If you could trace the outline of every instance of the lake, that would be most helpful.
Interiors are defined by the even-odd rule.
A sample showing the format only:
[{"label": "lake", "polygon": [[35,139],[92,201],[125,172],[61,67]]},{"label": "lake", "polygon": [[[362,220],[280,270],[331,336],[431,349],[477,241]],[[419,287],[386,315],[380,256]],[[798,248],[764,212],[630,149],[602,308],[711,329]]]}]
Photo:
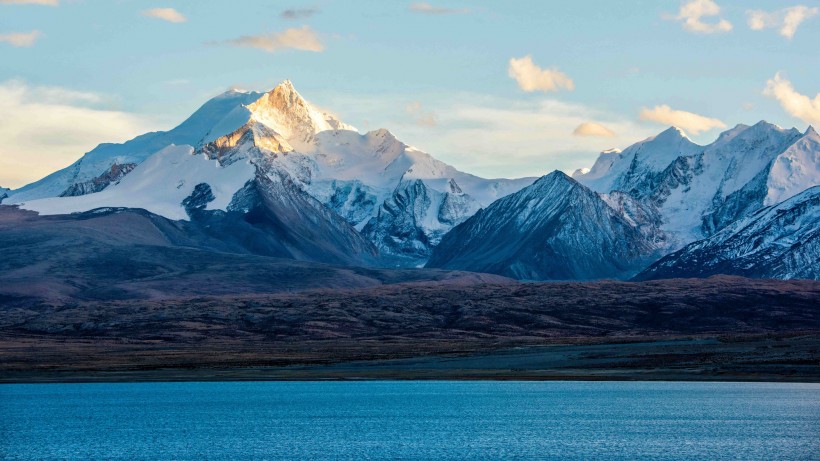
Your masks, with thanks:
[{"label": "lake", "polygon": [[0,385],[0,452],[5,459],[111,459],[203,459],[386,458],[417,459],[443,458],[678,459],[820,459],[820,384],[631,382],[506,382],[378,381],[374,382],[226,382]]}]

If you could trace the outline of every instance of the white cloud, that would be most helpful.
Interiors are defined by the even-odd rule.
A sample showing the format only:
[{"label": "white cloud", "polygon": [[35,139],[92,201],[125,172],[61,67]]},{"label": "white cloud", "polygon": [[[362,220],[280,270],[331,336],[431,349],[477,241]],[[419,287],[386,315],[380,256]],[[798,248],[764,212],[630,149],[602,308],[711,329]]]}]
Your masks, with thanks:
[{"label": "white cloud", "polygon": [[508,75],[515,80],[523,91],[529,92],[540,91],[544,92],[574,89],[574,82],[569,76],[556,69],[543,69],[533,63],[531,56],[528,55],[521,58],[511,58],[509,62]]},{"label": "white cloud", "polygon": [[796,91],[794,87],[790,81],[782,77],[780,73],[777,73],[774,78],[767,81],[767,85],[764,91],[764,95],[771,97],[779,101],[784,110],[792,116],[800,119],[809,124],[820,125],[820,93],[816,94],[813,99]]},{"label": "white cloud", "polygon": [[719,16],[721,9],[714,0],[689,0],[681,6],[678,15],[672,18],[683,22],[683,28],[691,32],[704,34],[723,33],[731,31],[733,26],[730,22],[722,18],[718,18],[717,22],[705,22],[701,19],[715,16]]},{"label": "white cloud", "polygon": [[155,18],[163,20],[168,22],[175,23],[182,23],[187,21],[186,17],[178,11],[173,8],[153,8],[142,12],[143,16]]},{"label": "white cloud", "polygon": [[34,30],[28,33],[12,33],[0,34],[0,42],[4,42],[16,47],[32,47],[38,39],[43,35],[39,30]]},{"label": "white cloud", "polygon": [[16,4],[20,5],[27,4],[36,5],[59,6],[59,0],[0,0],[0,4],[9,4],[7,5]]},{"label": "white cloud", "polygon": [[106,99],[101,95],[56,87],[30,86],[22,81],[0,81],[0,137],[3,141],[0,145],[0,185],[7,187],[18,187],[44,176],[69,164],[101,142],[121,142],[142,133],[156,129],[156,125],[141,117],[127,113],[90,107],[99,104]]},{"label": "white cloud", "polygon": [[317,34],[309,26],[304,26],[300,28],[289,28],[284,31],[252,36],[243,36],[237,39],[227,41],[226,43],[237,46],[256,48],[261,49],[270,53],[287,49],[294,49],[306,51],[319,52],[324,51],[324,46]]},{"label": "white cloud", "polygon": [[585,122],[578,125],[572,133],[577,136],[592,137],[614,137],[615,133],[608,128],[598,123],[592,122]]},{"label": "white cloud", "polygon": [[788,39],[792,39],[800,24],[820,12],[820,8],[816,7],[811,8],[801,5],[786,8],[772,12],[768,12],[760,10],[751,10],[747,11],[749,27],[753,30],[762,30],[768,28],[775,28],[779,29],[779,34]]},{"label": "white cloud", "polygon": [[436,15],[449,14],[462,14],[469,13],[471,10],[467,8],[456,9],[452,8],[437,7],[425,2],[421,2],[417,3],[414,3],[409,6],[409,10],[413,12],[419,13]]},{"label": "white cloud", "polygon": [[711,118],[685,111],[671,109],[669,105],[660,105],[651,109],[643,108],[640,113],[640,119],[678,127],[695,135],[717,128],[724,128],[727,126],[720,120],[715,118]]}]

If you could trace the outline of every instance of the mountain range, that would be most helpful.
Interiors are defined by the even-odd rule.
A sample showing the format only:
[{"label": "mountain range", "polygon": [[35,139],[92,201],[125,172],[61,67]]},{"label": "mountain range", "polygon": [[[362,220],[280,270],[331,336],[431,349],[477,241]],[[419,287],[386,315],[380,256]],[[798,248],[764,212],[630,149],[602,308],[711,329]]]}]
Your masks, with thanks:
[{"label": "mountain range", "polygon": [[0,203],[38,214],[3,212],[5,230],[67,215],[92,223],[134,220],[135,213],[167,230],[163,242],[224,254],[241,254],[350,267],[421,267],[489,273],[526,280],[570,280],[693,277],[722,273],[764,278],[820,278],[818,187],[820,183],[820,136],[811,126],[804,132],[761,122],[752,126],[737,125],[706,146],[697,145],[676,127],[624,149],[604,151],[588,171],[576,171],[571,177],[557,171],[540,178],[486,179],[462,172],[401,141],[384,128],[364,134],[310,104],[286,81],[267,93],[229,91],[210,100],[174,130],[144,134],[122,144],[101,144],[66,168],[17,190],[0,189]]}]

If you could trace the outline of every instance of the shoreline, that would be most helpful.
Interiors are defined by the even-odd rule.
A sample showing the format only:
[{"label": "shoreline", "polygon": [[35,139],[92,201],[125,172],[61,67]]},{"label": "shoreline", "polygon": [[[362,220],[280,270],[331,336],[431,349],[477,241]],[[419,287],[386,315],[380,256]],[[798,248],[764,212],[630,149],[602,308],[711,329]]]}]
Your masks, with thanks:
[{"label": "shoreline", "polygon": [[820,344],[820,336],[812,331],[799,335],[758,335],[751,337],[656,338],[630,342],[600,342],[589,344],[533,345],[512,346],[490,351],[477,350],[455,354],[440,353],[392,359],[339,360],[329,356],[323,357],[328,363],[299,363],[296,357],[291,365],[266,366],[262,357],[254,364],[226,366],[224,362],[208,362],[206,350],[198,363],[195,359],[175,366],[164,366],[161,362],[145,363],[139,367],[97,367],[81,369],[51,365],[39,369],[5,368],[0,371],[0,384],[142,382],[312,381],[608,381],[765,382],[820,383],[820,362],[815,354]]}]

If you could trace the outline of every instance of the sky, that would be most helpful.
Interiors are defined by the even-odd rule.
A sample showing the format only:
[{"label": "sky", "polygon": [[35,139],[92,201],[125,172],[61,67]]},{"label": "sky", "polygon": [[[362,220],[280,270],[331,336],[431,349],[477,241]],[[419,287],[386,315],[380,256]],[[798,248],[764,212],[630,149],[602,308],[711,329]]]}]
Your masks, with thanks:
[{"label": "sky", "polygon": [[354,0],[275,1],[267,0],[0,0],[0,186],[16,188],[72,163],[100,142],[121,142],[144,132],[173,128],[210,98],[230,88],[266,91],[288,78],[305,98],[364,132],[385,127],[401,139],[464,171],[487,177],[521,177],[591,166],[601,150],[626,147],[676,124],[703,145],[738,123],[752,124],[762,120],[803,130],[810,124],[820,125],[820,2],[813,0],[635,0],[620,3],[607,0],[414,1]]}]

